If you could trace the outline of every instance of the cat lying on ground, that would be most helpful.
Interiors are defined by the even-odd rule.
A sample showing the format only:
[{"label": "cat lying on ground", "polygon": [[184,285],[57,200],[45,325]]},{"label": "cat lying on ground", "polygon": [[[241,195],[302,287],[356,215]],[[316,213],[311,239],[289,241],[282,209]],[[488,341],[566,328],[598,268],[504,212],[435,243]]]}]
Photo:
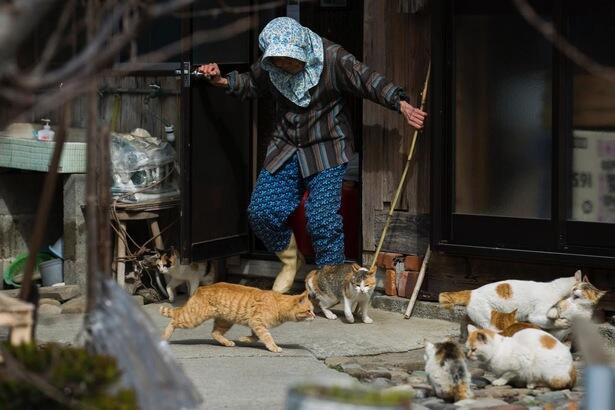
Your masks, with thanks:
[{"label": "cat lying on ground", "polygon": [[252,335],[239,340],[246,342],[255,342],[260,339],[271,352],[282,352],[281,348],[277,346],[270,333],[269,329],[288,321],[314,320],[313,306],[306,291],[300,295],[287,295],[272,291],[267,291],[240,285],[224,283],[217,283],[211,285],[199,287],[195,294],[191,296],[185,305],[179,308],[161,307],[160,311],[161,315],[172,319],[163,333],[162,339],[168,340],[176,328],[193,328],[210,319],[214,319],[212,337],[221,344],[228,347],[235,346],[234,342],[225,338],[224,334],[235,324],[245,325],[251,328]]},{"label": "cat lying on ground", "polygon": [[546,315],[554,305],[569,296],[574,286],[582,282],[581,272],[577,271],[574,276],[556,279],[550,282],[543,282],[512,280],[502,281],[485,285],[477,289],[457,292],[444,292],[439,295],[440,304],[447,309],[455,305],[467,305],[467,315],[472,322],[482,328],[491,328],[492,311],[506,312],[517,311],[516,320],[533,323],[543,329],[551,329],[556,328],[555,322]]},{"label": "cat lying on ground", "polygon": [[491,383],[499,386],[511,383],[532,388],[541,385],[557,390],[572,388],[576,382],[576,371],[569,348],[545,331],[537,329],[524,329],[509,337],[505,337],[489,329],[480,329],[468,324],[469,335],[466,344],[469,359],[482,361],[498,378]]},{"label": "cat lying on ground", "polygon": [[214,283],[215,272],[213,268],[213,264],[207,262],[197,263],[193,263],[189,265],[184,265],[180,264],[179,253],[176,249],[172,248],[167,251],[158,251],[157,256],[156,265],[160,273],[165,274],[166,284],[166,289],[170,303],[175,301],[175,289],[179,286],[185,283],[187,287],[189,297],[194,294],[199,286]]},{"label": "cat lying on ground", "polygon": [[354,323],[353,311],[357,308],[360,313],[364,323],[374,323],[368,315],[368,309],[371,297],[376,285],[375,275],[376,269],[370,270],[363,268],[357,264],[345,265],[326,266],[318,270],[311,271],[306,278],[306,287],[311,297],[317,300],[321,309],[327,318],[333,320],[338,318],[329,309],[340,301],[344,303],[344,313],[348,322]]},{"label": "cat lying on ground", "polygon": [[426,343],[424,359],[425,361],[425,371],[436,396],[448,401],[457,401],[472,398],[473,394],[470,386],[471,378],[462,349],[459,345],[451,341],[447,341],[440,343]]}]

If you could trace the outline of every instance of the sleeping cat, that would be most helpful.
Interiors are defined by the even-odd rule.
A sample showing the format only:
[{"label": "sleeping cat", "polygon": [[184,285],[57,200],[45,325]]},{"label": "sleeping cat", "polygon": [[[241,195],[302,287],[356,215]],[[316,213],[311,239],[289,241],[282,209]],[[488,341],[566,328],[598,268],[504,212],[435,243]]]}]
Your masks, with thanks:
[{"label": "sleeping cat", "polygon": [[436,395],[444,400],[457,401],[472,398],[473,394],[470,386],[471,378],[461,347],[457,344],[451,341],[434,344],[427,342],[425,348],[425,371]]},{"label": "sleeping cat", "polygon": [[480,329],[468,324],[469,335],[466,345],[468,352],[468,357],[472,360],[481,360],[489,370],[499,378],[492,382],[493,385],[500,386],[511,382],[517,385],[524,385],[532,389],[539,385],[543,385],[552,389],[557,390],[572,388],[576,382],[576,371],[569,348],[545,331],[537,329],[524,329],[509,337],[505,337],[488,329]]},{"label": "sleeping cat", "polygon": [[559,329],[551,331],[558,339],[563,340],[571,334],[572,318],[579,317],[587,320],[591,320],[594,311],[599,301],[607,293],[598,289],[591,284],[585,275],[583,280],[573,286],[570,296],[560,301],[551,308],[546,314],[549,319],[554,321],[554,327]]},{"label": "sleeping cat", "polygon": [[326,266],[318,270],[311,271],[306,278],[306,287],[311,297],[317,300],[321,309],[327,318],[333,320],[338,317],[329,309],[340,301],[344,303],[344,313],[348,322],[353,323],[354,319],[353,312],[356,308],[360,311],[363,323],[374,323],[368,315],[368,310],[370,299],[376,284],[375,276],[376,268],[371,271],[356,264],[348,265],[342,265]]},{"label": "sleeping cat", "polygon": [[526,321],[534,324],[544,329],[549,329],[555,327],[554,321],[547,317],[547,312],[557,303],[569,295],[574,285],[581,282],[581,272],[577,271],[574,276],[556,279],[550,282],[543,282],[511,280],[497,282],[485,285],[472,291],[444,292],[439,295],[439,303],[446,308],[450,308],[454,305],[467,305],[467,314],[472,322],[482,328],[489,328],[491,324],[491,311],[510,312],[517,309],[516,317],[520,321]]},{"label": "sleeping cat", "polygon": [[239,340],[252,343],[260,339],[271,352],[282,352],[281,348],[277,346],[270,333],[269,329],[288,321],[314,320],[313,306],[306,292],[296,296],[239,285],[226,283],[217,283],[211,285],[199,287],[195,294],[189,298],[185,305],[179,308],[161,307],[160,314],[171,319],[161,338],[168,340],[176,328],[193,328],[210,319],[214,319],[212,337],[221,344],[228,347],[235,346],[234,342],[225,338],[224,334],[235,324],[245,325],[251,328],[252,335]]},{"label": "sleeping cat", "polygon": [[215,275],[213,268],[213,264],[207,262],[197,263],[193,263],[189,265],[183,265],[179,263],[179,253],[176,249],[172,248],[170,250],[162,252],[158,250],[156,265],[159,271],[165,275],[167,284],[166,289],[170,302],[174,302],[175,298],[175,288],[185,283],[190,296],[194,294],[199,286],[213,283]]}]

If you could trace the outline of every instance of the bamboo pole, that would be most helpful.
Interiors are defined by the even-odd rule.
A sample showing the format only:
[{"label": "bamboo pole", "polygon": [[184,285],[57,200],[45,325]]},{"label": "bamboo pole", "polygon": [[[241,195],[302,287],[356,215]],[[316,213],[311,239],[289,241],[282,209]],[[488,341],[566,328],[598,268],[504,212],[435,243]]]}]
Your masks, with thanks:
[{"label": "bamboo pole", "polygon": [[[391,204],[379,242],[374,255],[370,270],[373,270],[377,262],[377,259],[382,247],[385,238],[396,206],[404,186],[407,175],[409,170],[409,166],[413,157],[417,140],[418,138],[419,130],[415,129],[412,140],[406,163],[401,177],[392,203]],[[431,63],[430,61],[428,68],[426,77],[423,88],[420,109],[424,110],[426,102],[431,69]]]},{"label": "bamboo pole", "polygon": [[409,303],[404,316],[407,319],[409,319],[411,315],[418,296],[419,291],[422,285],[431,254],[431,250],[429,246],[428,247],[425,256],[423,260],[421,268]]}]

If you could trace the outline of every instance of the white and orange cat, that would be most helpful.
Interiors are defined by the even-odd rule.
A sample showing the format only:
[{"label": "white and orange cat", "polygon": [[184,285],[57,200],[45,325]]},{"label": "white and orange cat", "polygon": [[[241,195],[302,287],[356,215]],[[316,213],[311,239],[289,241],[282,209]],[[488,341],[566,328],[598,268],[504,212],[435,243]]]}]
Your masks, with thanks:
[{"label": "white and orange cat", "polygon": [[328,319],[334,320],[338,317],[329,308],[341,301],[344,307],[344,314],[348,322],[353,323],[355,319],[353,313],[356,309],[360,312],[363,323],[374,323],[367,313],[371,297],[375,288],[376,282],[375,276],[376,268],[371,271],[356,264],[326,266],[318,270],[311,271],[306,278],[306,287],[311,297],[317,300],[322,311]]},{"label": "white and orange cat", "polygon": [[313,307],[306,291],[300,295],[287,295],[272,291],[267,291],[241,285],[222,283],[199,287],[195,294],[189,298],[185,305],[179,308],[161,307],[160,314],[171,319],[161,338],[168,340],[176,328],[188,329],[196,327],[208,320],[214,319],[212,337],[221,344],[228,347],[235,346],[234,342],[223,336],[234,324],[244,325],[250,327],[253,335],[239,339],[244,342],[255,342],[259,340],[264,343],[267,349],[273,352],[283,351],[275,342],[268,330],[288,321],[302,321],[315,319]]},{"label": "white and orange cat", "polygon": [[492,311],[507,312],[516,311],[516,319],[519,321],[532,323],[543,329],[554,329],[561,324],[550,318],[548,313],[556,304],[569,296],[575,286],[582,283],[582,276],[581,271],[577,271],[574,276],[556,279],[550,282],[542,282],[515,280],[508,280],[488,284],[474,290],[455,292],[444,292],[439,295],[440,304],[444,307],[449,308],[455,305],[467,305],[467,315],[473,323],[482,328],[492,328],[491,321]]},{"label": "white and orange cat", "polygon": [[568,389],[573,387],[576,382],[576,371],[569,348],[547,332],[539,329],[523,329],[508,337],[503,336],[489,329],[480,329],[468,324],[469,335],[466,344],[468,356],[471,360],[480,360],[486,367],[490,371],[499,377],[491,383],[497,386],[505,385],[509,383],[534,388],[538,386],[545,386],[555,390]]},{"label": "white and orange cat", "polygon": [[591,320],[594,312],[598,303],[607,291],[602,291],[596,288],[591,284],[585,275],[583,280],[574,285],[570,295],[553,306],[547,313],[547,317],[553,321],[555,329],[549,332],[555,335],[558,339],[563,340],[571,334],[573,319],[578,318],[587,320]]},{"label": "white and orange cat", "polygon": [[156,265],[160,273],[165,274],[166,284],[166,289],[170,303],[175,301],[175,289],[185,283],[189,296],[193,295],[199,286],[213,283],[215,278],[215,271],[212,264],[208,262],[194,263],[187,265],[180,264],[179,253],[176,249],[172,248],[166,251],[157,251]]}]

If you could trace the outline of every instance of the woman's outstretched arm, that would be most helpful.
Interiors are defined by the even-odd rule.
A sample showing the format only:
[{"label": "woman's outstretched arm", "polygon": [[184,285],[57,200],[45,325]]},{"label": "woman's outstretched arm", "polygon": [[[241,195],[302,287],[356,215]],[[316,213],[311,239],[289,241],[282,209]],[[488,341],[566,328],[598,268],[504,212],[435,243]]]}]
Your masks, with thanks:
[{"label": "woman's outstretched arm", "polygon": [[250,71],[244,73],[240,73],[233,71],[223,78],[219,66],[215,63],[200,66],[198,70],[208,77],[211,84],[217,87],[227,88],[231,94],[238,96],[242,99],[253,98],[257,98],[268,92],[268,85],[265,84],[266,80],[259,61],[251,66]]}]

